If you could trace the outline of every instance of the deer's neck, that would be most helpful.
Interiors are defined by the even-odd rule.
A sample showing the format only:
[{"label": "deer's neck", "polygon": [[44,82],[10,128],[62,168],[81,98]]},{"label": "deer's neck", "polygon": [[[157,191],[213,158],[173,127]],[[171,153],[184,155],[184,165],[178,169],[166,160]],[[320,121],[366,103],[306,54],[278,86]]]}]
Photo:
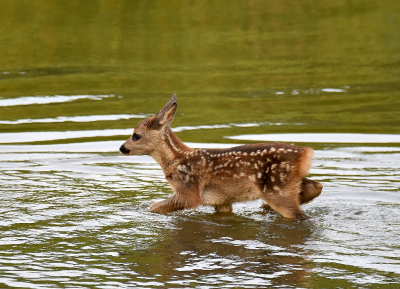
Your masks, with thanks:
[{"label": "deer's neck", "polygon": [[184,144],[172,131],[169,126],[163,136],[162,144],[159,149],[154,151],[151,155],[160,165],[165,173],[167,173],[169,169],[173,169],[175,165],[189,153],[194,150]]}]

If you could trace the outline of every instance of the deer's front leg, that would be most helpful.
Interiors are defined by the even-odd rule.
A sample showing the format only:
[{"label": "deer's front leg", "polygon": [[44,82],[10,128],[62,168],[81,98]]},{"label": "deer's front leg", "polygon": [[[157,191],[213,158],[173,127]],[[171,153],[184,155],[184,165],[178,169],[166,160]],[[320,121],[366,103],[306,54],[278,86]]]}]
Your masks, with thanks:
[{"label": "deer's front leg", "polygon": [[150,211],[154,213],[167,214],[177,210],[188,209],[195,208],[201,204],[201,200],[198,189],[194,187],[190,188],[185,187],[185,190],[181,190],[165,200],[154,203],[150,206]]},{"label": "deer's front leg", "polygon": [[173,195],[165,200],[154,203],[150,206],[150,211],[154,213],[165,214],[171,213],[172,212],[176,210],[179,210],[184,209],[184,208],[178,205],[175,199],[175,195]]}]

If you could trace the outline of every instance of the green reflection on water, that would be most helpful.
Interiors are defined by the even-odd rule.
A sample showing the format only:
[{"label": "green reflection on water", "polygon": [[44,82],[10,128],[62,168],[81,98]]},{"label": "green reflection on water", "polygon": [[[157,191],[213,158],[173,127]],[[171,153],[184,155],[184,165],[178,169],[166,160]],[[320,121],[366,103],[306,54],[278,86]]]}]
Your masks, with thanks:
[{"label": "green reflection on water", "polygon": [[[205,4],[198,1],[91,1],[87,2],[75,1],[62,2],[46,1],[8,1],[3,3],[0,13],[0,91],[3,98],[23,96],[48,95],[110,94],[122,96],[95,101],[83,100],[67,103],[43,105],[0,107],[1,119],[39,118],[76,115],[131,113],[155,113],[172,93],[178,93],[181,117],[177,118],[174,125],[194,125],[236,122],[282,122],[290,125],[253,128],[251,133],[306,131],[376,132],[399,133],[400,121],[398,114],[400,99],[399,87],[400,35],[400,5],[398,1],[343,1],[330,2],[254,1],[216,1]],[[135,120],[83,124],[77,123],[0,125],[0,131],[72,130],[133,127]],[[215,137],[203,134],[200,138],[187,134],[188,140],[219,141],[219,131]],[[344,92],[323,92],[323,88],[339,89]]]}]

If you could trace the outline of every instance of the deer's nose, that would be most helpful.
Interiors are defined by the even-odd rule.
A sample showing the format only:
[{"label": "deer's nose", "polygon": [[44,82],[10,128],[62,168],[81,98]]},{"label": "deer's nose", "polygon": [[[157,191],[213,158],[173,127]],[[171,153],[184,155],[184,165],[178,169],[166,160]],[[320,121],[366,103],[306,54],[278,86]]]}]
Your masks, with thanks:
[{"label": "deer's nose", "polygon": [[119,150],[121,150],[119,151],[123,154],[129,154],[130,150],[127,149],[123,146],[125,145],[122,145]]}]

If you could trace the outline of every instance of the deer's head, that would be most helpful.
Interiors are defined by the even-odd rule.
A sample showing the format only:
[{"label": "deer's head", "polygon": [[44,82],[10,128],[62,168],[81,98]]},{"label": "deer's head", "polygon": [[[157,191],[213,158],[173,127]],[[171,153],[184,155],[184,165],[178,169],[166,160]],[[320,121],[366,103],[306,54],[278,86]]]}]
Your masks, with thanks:
[{"label": "deer's head", "polygon": [[159,149],[162,145],[163,140],[163,136],[174,118],[177,107],[177,98],[175,94],[174,94],[166,105],[161,109],[157,115],[142,121],[136,126],[131,137],[120,147],[120,152],[125,155],[151,155],[153,151]]}]

